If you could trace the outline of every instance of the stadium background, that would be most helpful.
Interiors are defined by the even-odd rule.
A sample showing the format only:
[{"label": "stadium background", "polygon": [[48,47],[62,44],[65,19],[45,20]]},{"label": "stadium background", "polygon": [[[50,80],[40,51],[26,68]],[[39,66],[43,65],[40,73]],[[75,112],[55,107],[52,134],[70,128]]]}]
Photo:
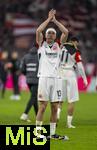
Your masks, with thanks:
[{"label": "stadium background", "polygon": [[[57,11],[57,16],[56,14],[57,19],[65,25],[68,29],[70,33],[76,36],[80,39],[80,43],[79,48],[82,54],[83,61],[87,75],[89,78],[89,85],[87,89],[84,90],[91,91],[95,91],[95,87],[93,86],[95,82],[95,76],[97,68],[97,14],[97,1],[95,0],[62,0],[58,1],[54,0],[20,0],[22,1],[16,0],[3,0],[5,1],[0,1],[0,10],[2,10],[0,14],[0,52],[4,51],[8,51],[10,53],[14,50],[16,50],[19,54],[20,59],[32,46],[32,45],[35,41],[35,31],[39,24],[47,18],[48,11],[52,8],[56,9]],[[81,89],[83,88],[79,86],[80,91],[85,89]]]},{"label": "stadium background", "polygon": [[[82,79],[78,78],[78,82],[80,91],[89,91],[84,93],[84,92],[80,93],[80,101],[76,105],[76,109],[75,113],[74,124],[78,127],[74,130],[70,129],[70,130],[65,127],[66,119],[66,113],[67,105],[65,102],[64,106],[57,130],[60,135],[64,133],[70,137],[70,141],[66,142],[60,141],[51,141],[51,150],[65,150],[63,149],[70,150],[97,150],[97,132],[96,134],[97,128],[97,94],[95,91],[95,79],[97,68],[97,0],[38,0],[1,0],[0,3],[0,54],[4,51],[8,51],[9,55],[15,49],[19,54],[19,59],[31,48],[33,43],[35,40],[35,31],[39,24],[44,21],[47,17],[48,11],[52,8],[56,9],[57,13],[57,19],[63,23],[68,29],[71,33],[77,36],[80,40],[80,46],[79,48],[82,54],[83,62],[87,76],[89,84],[87,89],[83,89],[82,83]],[[11,89],[10,91],[7,91],[4,100],[0,99],[0,125],[3,124],[7,125],[8,124],[20,124],[18,125],[24,124],[28,124],[27,122],[21,122],[19,119],[21,114],[24,110],[29,96],[28,92],[21,93],[21,100],[16,102],[9,99],[9,97],[12,93]],[[23,90],[27,89],[24,76],[20,76],[20,85]],[[12,89],[12,83],[11,76],[9,76],[6,84],[7,88]],[[44,117],[44,121],[47,125],[49,119],[49,106]],[[31,124],[35,122],[35,118],[33,108],[29,115],[30,119],[32,120]]]}]

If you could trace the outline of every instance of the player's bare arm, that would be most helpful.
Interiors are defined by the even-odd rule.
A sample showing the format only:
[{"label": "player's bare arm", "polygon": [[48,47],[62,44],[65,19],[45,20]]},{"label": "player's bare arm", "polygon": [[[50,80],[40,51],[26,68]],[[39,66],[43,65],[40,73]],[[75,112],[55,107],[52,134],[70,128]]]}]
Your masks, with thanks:
[{"label": "player's bare arm", "polygon": [[58,21],[55,17],[55,16],[54,14],[52,21],[53,22],[56,24],[62,33],[60,39],[61,44],[62,43],[66,42],[68,35],[68,29]]},{"label": "player's bare arm", "polygon": [[85,88],[88,84],[85,72],[82,62],[78,62],[77,65],[79,72],[83,79],[84,84]]},{"label": "player's bare arm", "polygon": [[48,14],[48,18],[37,28],[36,33],[36,41],[39,46],[41,46],[41,44],[43,40],[43,34],[42,33],[52,19],[56,12],[56,11],[52,9],[53,10],[50,10]]}]

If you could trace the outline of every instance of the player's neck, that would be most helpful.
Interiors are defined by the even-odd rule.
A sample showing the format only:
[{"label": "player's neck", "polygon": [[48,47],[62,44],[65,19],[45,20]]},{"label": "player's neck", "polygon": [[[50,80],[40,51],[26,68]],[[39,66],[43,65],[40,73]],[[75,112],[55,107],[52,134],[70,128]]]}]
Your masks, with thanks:
[{"label": "player's neck", "polygon": [[49,46],[52,46],[54,43],[54,41],[52,41],[46,40],[46,41]]},{"label": "player's neck", "polygon": [[53,45],[54,44],[54,40],[48,39],[46,39],[47,44],[49,45]]}]

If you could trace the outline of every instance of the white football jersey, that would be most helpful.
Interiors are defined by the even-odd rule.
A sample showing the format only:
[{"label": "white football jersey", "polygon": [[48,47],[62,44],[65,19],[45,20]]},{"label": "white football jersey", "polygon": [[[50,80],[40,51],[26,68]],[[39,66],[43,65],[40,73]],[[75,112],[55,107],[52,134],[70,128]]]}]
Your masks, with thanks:
[{"label": "white football jersey", "polygon": [[62,49],[61,60],[61,65],[64,69],[68,68],[66,69],[72,69],[75,64],[76,64],[75,55],[77,53],[75,53],[71,55],[65,47],[65,45]]},{"label": "white football jersey", "polygon": [[75,51],[71,54],[65,47],[64,45],[62,49],[60,64],[59,69],[59,71],[58,72],[60,77],[65,78],[75,77],[76,76],[74,68],[74,65],[75,67],[77,62],[75,58],[76,54],[76,51]]},{"label": "white football jersey", "polygon": [[42,45],[39,49],[38,51],[39,57],[39,66],[38,73],[38,77],[57,77],[57,72],[58,74],[56,67],[58,65],[60,52],[60,48],[58,43],[56,42],[53,44],[51,48],[49,46],[45,40]]}]

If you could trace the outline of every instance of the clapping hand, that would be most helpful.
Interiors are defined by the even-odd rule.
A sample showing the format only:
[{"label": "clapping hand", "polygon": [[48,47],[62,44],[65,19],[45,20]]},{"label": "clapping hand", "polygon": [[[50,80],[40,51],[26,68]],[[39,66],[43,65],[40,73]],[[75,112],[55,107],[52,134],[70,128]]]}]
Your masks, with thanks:
[{"label": "clapping hand", "polygon": [[52,9],[49,11],[48,17],[52,22],[55,17],[56,11],[57,10]]}]

